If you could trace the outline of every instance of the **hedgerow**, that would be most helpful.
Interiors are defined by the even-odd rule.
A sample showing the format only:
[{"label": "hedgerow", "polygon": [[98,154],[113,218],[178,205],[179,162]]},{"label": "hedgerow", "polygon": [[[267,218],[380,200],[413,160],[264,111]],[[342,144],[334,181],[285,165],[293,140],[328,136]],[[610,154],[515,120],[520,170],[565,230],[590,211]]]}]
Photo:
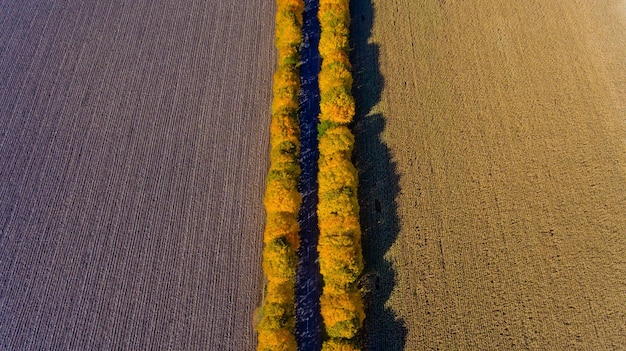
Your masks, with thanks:
[{"label": "hedgerow", "polygon": [[270,168],[268,173],[264,204],[267,216],[265,229],[262,267],[266,278],[263,302],[258,312],[260,320],[257,326],[258,336],[258,350],[269,351],[295,351],[297,347],[295,337],[295,303],[294,290],[297,262],[297,251],[299,244],[299,227],[297,219],[301,201],[301,196],[297,189],[300,173],[299,158],[299,129],[298,114],[300,83],[299,68],[299,48],[302,38],[302,13],[305,5],[302,0],[277,0],[275,43],[277,51],[277,66],[273,79],[272,117],[270,127]]},{"label": "hedgerow", "polygon": [[[363,269],[361,246],[361,231],[358,218],[359,208],[357,198],[358,174],[351,161],[355,138],[347,126],[354,118],[355,104],[351,94],[352,84],[351,66],[348,58],[349,0],[320,0],[318,16],[321,29],[319,48],[322,64],[318,79],[320,91],[320,110],[318,130],[319,154],[318,193],[319,199],[317,211],[320,234],[318,244],[320,271],[324,284],[320,303],[325,337],[323,351],[348,351],[359,350],[355,338],[365,318],[362,299],[357,283]],[[296,350],[294,289],[297,261],[297,251],[300,239],[297,217],[301,201],[297,187],[300,174],[299,157],[298,95],[300,90],[299,61],[299,48],[302,38],[302,13],[305,5],[302,0],[277,0],[276,27],[276,44],[278,59],[273,86],[272,118],[270,128],[270,164],[264,201],[267,217],[264,235],[263,265],[266,281],[263,304],[259,311],[260,319],[257,329],[259,333],[258,350]]]},{"label": "hedgerow", "polygon": [[350,351],[359,349],[355,341],[355,337],[362,325],[365,316],[362,297],[356,284],[363,271],[363,261],[361,249],[361,231],[358,218],[359,208],[357,198],[358,174],[351,161],[351,157],[354,145],[354,137],[347,125],[354,119],[355,103],[351,94],[352,82],[351,66],[348,58],[349,42],[349,0],[321,0],[318,14],[321,30],[319,48],[322,64],[319,76],[320,100],[320,110],[318,131],[319,149],[319,171],[318,178],[319,186],[318,221],[320,232],[318,247],[320,270],[324,283],[320,304],[326,338],[323,342],[323,351]]}]

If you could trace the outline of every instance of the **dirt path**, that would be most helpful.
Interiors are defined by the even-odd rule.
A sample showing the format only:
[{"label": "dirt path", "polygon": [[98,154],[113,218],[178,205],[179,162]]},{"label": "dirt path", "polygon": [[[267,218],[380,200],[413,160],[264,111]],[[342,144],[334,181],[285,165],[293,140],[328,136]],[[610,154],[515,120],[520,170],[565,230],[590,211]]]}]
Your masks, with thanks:
[{"label": "dirt path", "polygon": [[0,9],[0,350],[249,350],[257,346],[251,320],[261,294],[262,197],[267,166],[271,76],[274,68],[274,8],[265,1],[41,1],[3,0]]},{"label": "dirt path", "polygon": [[[398,207],[399,231],[385,257],[398,276],[386,306],[394,311],[407,331],[396,340],[375,343],[374,349],[387,350],[392,346],[414,350],[626,350],[626,127],[626,3],[622,1],[436,1],[375,1],[371,43],[379,48],[380,72],[384,80],[381,101],[370,113],[384,118],[385,129],[380,136],[388,148],[399,177]],[[393,334],[375,326],[371,328],[381,340]]]}]

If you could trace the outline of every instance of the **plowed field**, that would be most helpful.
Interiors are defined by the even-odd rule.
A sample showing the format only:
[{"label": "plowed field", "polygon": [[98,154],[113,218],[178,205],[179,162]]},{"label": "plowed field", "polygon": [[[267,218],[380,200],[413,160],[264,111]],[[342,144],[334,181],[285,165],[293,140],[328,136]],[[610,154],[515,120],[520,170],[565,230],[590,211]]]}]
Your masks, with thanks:
[{"label": "plowed field", "polygon": [[261,254],[264,216],[262,202],[268,165],[271,80],[275,62],[273,42],[275,6],[267,1],[142,1],[62,1],[0,0],[0,350],[250,350],[257,346],[251,318],[262,296]]}]

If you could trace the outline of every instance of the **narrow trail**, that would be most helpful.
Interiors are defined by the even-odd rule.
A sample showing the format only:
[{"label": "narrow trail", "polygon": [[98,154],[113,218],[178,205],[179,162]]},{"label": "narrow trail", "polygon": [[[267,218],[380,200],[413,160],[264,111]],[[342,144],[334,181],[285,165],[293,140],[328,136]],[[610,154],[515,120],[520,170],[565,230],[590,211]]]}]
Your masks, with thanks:
[{"label": "narrow trail", "polygon": [[300,260],[298,267],[296,282],[296,336],[300,350],[319,350],[321,346],[321,320],[319,302],[321,291],[321,279],[319,271],[317,245],[319,233],[316,210],[318,202],[317,181],[319,151],[318,147],[317,132],[318,117],[320,110],[319,104],[320,100],[318,82],[318,76],[320,68],[320,58],[318,49],[320,30],[317,14],[319,6],[319,0],[305,0],[305,10],[303,14],[303,44],[301,52],[301,59],[302,63],[300,67],[301,84],[300,107],[300,159],[301,173],[299,190],[302,196],[302,201],[299,218],[301,245],[298,253]]}]

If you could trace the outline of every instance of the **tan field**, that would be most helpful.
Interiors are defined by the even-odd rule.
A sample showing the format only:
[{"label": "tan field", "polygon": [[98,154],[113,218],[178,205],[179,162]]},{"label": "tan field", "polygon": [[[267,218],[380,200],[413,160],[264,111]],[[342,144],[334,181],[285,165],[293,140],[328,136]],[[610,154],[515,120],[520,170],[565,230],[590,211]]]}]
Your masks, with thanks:
[{"label": "tan field", "polygon": [[371,286],[367,333],[371,350],[626,350],[626,1],[535,1],[423,1],[353,1],[356,76],[356,98],[362,107],[355,129],[361,140],[356,162],[362,166],[362,215],[365,229],[364,246]]}]

